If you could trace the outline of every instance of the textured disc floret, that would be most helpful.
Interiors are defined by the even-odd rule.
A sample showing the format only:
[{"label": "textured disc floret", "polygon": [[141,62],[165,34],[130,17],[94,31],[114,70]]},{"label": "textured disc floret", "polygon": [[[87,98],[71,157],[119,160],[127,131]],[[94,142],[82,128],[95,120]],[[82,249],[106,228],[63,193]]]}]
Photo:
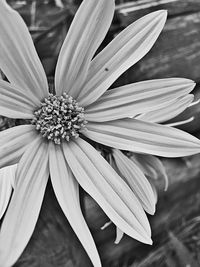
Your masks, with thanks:
[{"label": "textured disc floret", "polygon": [[77,138],[81,129],[84,128],[87,122],[84,117],[84,108],[80,107],[76,101],[70,96],[65,93],[61,96],[57,96],[50,93],[47,99],[46,97],[41,104],[40,108],[34,112],[34,117],[31,123],[36,126],[36,130],[40,132],[42,136],[48,138],[46,139],[51,140],[56,144],[60,144],[62,140],[69,141],[71,137]]}]

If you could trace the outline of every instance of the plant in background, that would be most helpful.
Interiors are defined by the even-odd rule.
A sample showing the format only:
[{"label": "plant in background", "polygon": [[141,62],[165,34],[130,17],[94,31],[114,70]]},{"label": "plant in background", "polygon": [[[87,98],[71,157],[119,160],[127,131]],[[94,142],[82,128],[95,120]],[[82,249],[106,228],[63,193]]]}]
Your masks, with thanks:
[{"label": "plant in background", "polygon": [[157,11],[142,18],[129,26],[112,41],[104,50],[94,57],[95,52],[104,38],[111,23],[114,11],[114,0],[84,0],[77,12],[62,47],[59,55],[55,73],[55,94],[49,93],[46,76],[33,45],[29,32],[19,14],[13,10],[2,0],[0,4],[0,68],[10,82],[0,81],[0,115],[12,118],[24,119],[24,125],[17,126],[0,132],[0,168],[18,163],[13,194],[2,224],[0,234],[0,267],[8,267],[14,264],[25,248],[34,230],[40,211],[48,179],[50,177],[55,194],[65,215],[89,256],[94,266],[101,266],[101,264],[95,244],[82,214],[79,201],[79,185],[95,199],[110,219],[121,231],[142,242],[151,244],[151,231],[144,209],[152,215],[155,211],[156,200],[149,186],[149,196],[142,197],[138,187],[132,191],[131,184],[127,184],[95,149],[90,143],[91,140],[116,149],[129,150],[135,152],[170,157],[176,157],[200,153],[200,141],[194,137],[182,131],[155,123],[146,122],[137,117],[141,114],[164,108],[181,99],[187,99],[188,104],[193,100],[193,96],[189,95],[195,83],[187,79],[164,79],[141,82],[124,86],[106,91],[120,75],[144,56],[151,48],[158,37],[166,21],[166,11]]}]

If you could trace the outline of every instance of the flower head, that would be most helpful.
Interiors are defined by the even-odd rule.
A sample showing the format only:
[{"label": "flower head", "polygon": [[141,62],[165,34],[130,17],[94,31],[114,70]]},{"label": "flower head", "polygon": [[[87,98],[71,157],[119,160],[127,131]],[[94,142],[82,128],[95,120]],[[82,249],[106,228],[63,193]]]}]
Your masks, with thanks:
[{"label": "flower head", "polygon": [[76,101],[70,96],[65,93],[61,96],[57,96],[50,93],[47,99],[46,97],[41,104],[40,108],[34,112],[34,117],[31,123],[36,126],[36,130],[40,132],[42,136],[47,138],[48,140],[52,141],[56,144],[61,144],[62,141],[69,141],[73,138],[79,138],[79,133],[85,126],[87,122],[84,117],[84,108],[80,107]]},{"label": "flower head", "polygon": [[[121,231],[142,242],[151,244],[151,230],[142,205],[137,196],[123,180],[88,141],[89,139],[111,147],[121,149],[162,156],[173,157],[193,154],[200,152],[200,141],[190,135],[179,130],[138,119],[139,115],[143,113],[147,114],[170,105],[174,101],[185,98],[191,103],[193,96],[187,94],[194,88],[194,83],[186,79],[169,79],[146,81],[128,85],[106,91],[120,75],[144,56],[151,48],[158,37],[164,25],[166,18],[166,11],[158,11],[150,14],[133,23],[115,38],[104,50],[94,57],[95,52],[104,38],[111,23],[114,11],[114,0],[84,0],[73,21],[62,47],[59,55],[55,73],[55,95],[49,94],[47,79],[44,71],[36,52],[27,28],[18,13],[11,9],[4,0],[0,0],[0,67],[10,82],[0,81],[0,115],[12,118],[27,119],[30,123],[0,132],[0,168],[13,164],[18,163],[13,194],[0,231],[0,267],[8,267],[14,264],[26,246],[34,230],[41,207],[47,182],[50,177],[55,194],[64,213],[76,234],[83,245],[95,267],[101,266],[100,261],[95,244],[82,214],[79,201],[79,184],[95,199],[110,219]],[[152,211],[156,203],[151,202]]]}]

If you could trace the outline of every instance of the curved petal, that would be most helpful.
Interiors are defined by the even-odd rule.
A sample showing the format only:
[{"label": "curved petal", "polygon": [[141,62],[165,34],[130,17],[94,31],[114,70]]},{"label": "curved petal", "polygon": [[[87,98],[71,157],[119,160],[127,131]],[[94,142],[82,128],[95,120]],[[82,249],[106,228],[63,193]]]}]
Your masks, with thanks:
[{"label": "curved petal", "polygon": [[31,91],[27,94],[28,93],[21,88],[6,81],[0,79],[0,90],[5,93],[6,89],[8,92],[8,94],[12,94],[13,92],[13,97],[17,96],[17,94],[19,98],[23,100],[24,103],[26,103],[35,109],[36,108],[40,105],[41,105],[41,102]]},{"label": "curved petal", "polygon": [[106,92],[94,103],[85,108],[85,114],[86,120],[91,121],[99,122],[120,119],[125,117],[136,116],[137,114],[149,112],[154,110],[161,109],[166,106],[169,102],[192,91],[196,83],[188,79],[174,78],[169,79],[164,79],[152,80],[141,82],[131,84],[110,90]]},{"label": "curved petal", "polygon": [[187,124],[193,121],[194,120],[194,116],[190,117],[189,119],[178,121],[173,122],[169,123],[165,123],[164,125],[171,126],[172,127],[176,127],[182,125]]},{"label": "curved petal", "polygon": [[113,156],[115,160],[115,163],[119,171],[119,174],[129,186],[135,194],[140,201],[142,205],[146,212],[150,214],[154,214],[155,212],[155,206],[156,202],[154,196],[154,192],[153,194],[152,188],[147,179],[139,167],[119,150],[114,148],[113,152]]},{"label": "curved petal", "polygon": [[86,106],[92,103],[98,99],[113,83],[120,75],[137,62],[149,51],[157,39],[161,31],[164,26],[166,20],[167,12],[162,10],[151,13],[143,17],[132,24],[123,31],[101,52],[93,59],[89,69],[87,78],[79,97],[78,96],[78,101],[81,106]]},{"label": "curved petal", "polygon": [[0,3],[0,67],[4,73],[11,83],[23,89],[27,94],[30,92],[34,93],[38,99],[42,99],[48,95],[48,85],[45,73],[41,63],[34,47],[33,42],[29,33],[28,29],[19,14],[15,11],[7,4],[5,0],[1,0]]},{"label": "curved petal", "polygon": [[160,108],[153,111],[148,112],[140,115],[135,118],[146,121],[151,122],[161,123],[171,119],[175,117],[185,110],[192,102],[194,98],[194,96],[190,94],[176,99],[175,99],[171,102],[170,102],[164,107],[160,109]]},{"label": "curved petal", "polygon": [[101,265],[100,259],[93,239],[88,227],[83,216],[80,206],[79,197],[79,186],[68,165],[64,157],[63,152],[60,147],[51,143],[50,145],[49,156],[50,172],[52,184],[55,194],[62,209],[72,228],[76,234],[89,256],[95,267],[100,267]]},{"label": "curved petal", "polygon": [[124,232],[117,227],[116,228],[116,238],[114,243],[116,244],[120,244],[119,243],[123,237],[124,236]]},{"label": "curved petal", "polygon": [[[36,104],[33,103],[30,96],[22,90],[14,86],[9,83],[2,80],[0,80],[0,115],[5,116],[11,118],[16,118],[29,119],[33,118],[33,111],[37,108]],[[38,104],[40,103],[38,100]]]},{"label": "curved petal", "polygon": [[35,139],[37,135],[35,131],[35,127],[32,125],[20,125],[22,126],[17,126],[0,132],[0,168],[4,167],[5,166],[14,164],[19,162],[20,159],[26,149],[28,144],[29,144]]},{"label": "curved petal", "polygon": [[10,166],[0,169],[0,219],[1,219],[7,207],[11,196],[12,190],[13,187],[16,174],[17,164]]},{"label": "curved petal", "polygon": [[[124,232],[116,226],[116,237],[114,242],[115,244],[119,244],[119,243],[123,237],[124,236]],[[103,230],[112,224],[112,221],[110,221],[106,223],[101,227],[101,230]]]},{"label": "curved petal", "polygon": [[83,133],[85,136],[95,141],[114,148],[136,152],[149,154],[167,157],[178,157],[196,154],[200,152],[200,140],[185,132],[174,128],[153,123],[150,123],[134,119],[125,119],[119,120],[106,122],[102,123],[92,123],[90,121],[87,125],[87,128]]},{"label": "curved petal", "polygon": [[157,189],[154,183],[153,182],[153,181],[150,177],[149,182],[150,183],[154,194],[155,201],[157,204],[158,198],[158,194]]},{"label": "curved petal", "polygon": [[48,165],[48,148],[46,144],[42,143],[42,139],[39,138],[30,145],[20,161],[17,171],[16,178],[16,184],[12,198],[1,227],[0,236],[0,258],[1,266],[8,267],[13,265],[19,257],[25,248],[33,232],[39,215],[49,174]]},{"label": "curved petal", "polygon": [[165,190],[167,190],[168,186],[168,177],[165,168],[160,160],[156,157],[151,155],[145,154],[138,154],[134,153],[130,158],[135,164],[139,166],[139,167],[147,177],[148,177],[155,180],[156,179],[160,178],[164,180],[165,182]]},{"label": "curved petal", "polygon": [[86,142],[80,138],[78,140],[72,141],[68,144],[64,142],[63,147],[65,157],[74,175],[79,183],[83,188],[87,192],[94,198],[114,224],[127,234],[136,239],[142,242],[150,244],[151,243],[150,234],[150,227],[146,216],[140,203],[126,183],[123,180],[94,148]]},{"label": "curved petal", "polygon": [[85,79],[87,74],[90,62],[95,52],[103,40],[110,26],[113,17],[114,11],[114,0],[86,0],[88,1],[83,1],[75,16],[66,38],[62,47],[58,60],[55,77],[55,85],[57,94],[60,95],[64,92],[69,93],[71,96],[76,98]]}]

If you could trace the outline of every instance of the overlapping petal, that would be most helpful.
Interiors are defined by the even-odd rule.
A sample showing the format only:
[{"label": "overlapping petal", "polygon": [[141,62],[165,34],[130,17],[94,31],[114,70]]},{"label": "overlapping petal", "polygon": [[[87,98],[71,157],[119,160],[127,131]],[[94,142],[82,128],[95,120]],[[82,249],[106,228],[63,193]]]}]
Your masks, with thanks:
[{"label": "overlapping petal", "polygon": [[149,51],[157,39],[165,23],[167,14],[166,11],[156,11],[145,16],[138,20],[134,23],[129,26],[123,31],[101,52],[92,60],[88,73],[87,77],[81,92],[78,98],[79,103],[84,107],[96,101],[112,84],[120,75],[137,62]]},{"label": "overlapping petal", "polygon": [[11,166],[5,167],[0,169],[0,219],[1,219],[8,205],[11,196],[13,185],[14,187],[14,182],[16,174],[17,165],[16,164]]},{"label": "overlapping petal", "polygon": [[30,35],[28,29],[25,24],[20,15],[15,11],[7,4],[5,0],[0,0],[0,9],[1,13],[0,18],[0,68],[4,73],[12,84],[17,86],[21,88],[28,94],[32,91],[38,99],[43,99],[48,93],[48,86],[46,76],[44,70],[37,54]]},{"label": "overlapping petal", "polygon": [[167,157],[178,157],[190,155],[197,153],[199,153],[200,145],[200,140],[185,132],[174,128],[153,123],[146,122],[135,119],[125,119],[119,120],[106,122],[102,123],[97,123],[89,122],[87,125],[87,129],[84,133],[84,135],[91,139],[95,141],[103,144],[109,146],[120,149],[149,154]]},{"label": "overlapping petal", "polygon": [[49,156],[50,172],[52,184],[56,196],[60,205],[72,228],[77,235],[82,244],[89,256],[95,267],[101,266],[101,264],[97,250],[91,234],[83,216],[80,206],[79,195],[79,187],[78,183],[72,173],[65,159],[62,151],[60,147],[56,146],[57,145],[50,144]]},{"label": "overlapping petal", "polygon": [[165,190],[167,190],[168,184],[168,177],[165,168],[162,163],[157,157],[150,155],[146,154],[142,154],[134,153],[130,158],[133,162],[139,166],[139,167],[147,177],[148,177],[155,180],[159,178],[163,179],[165,182]]},{"label": "overlapping petal", "polygon": [[25,151],[28,144],[29,144],[36,138],[35,127],[32,125],[20,125],[22,126],[17,126],[0,132],[0,168],[17,163],[18,163],[21,157]]},{"label": "overlapping petal", "polygon": [[114,148],[113,152],[113,156],[120,175],[124,180],[130,187],[140,201],[142,205],[146,212],[150,214],[154,214],[155,212],[155,206],[156,202],[154,196],[154,192],[153,194],[152,188],[147,179],[144,175],[143,173],[137,165],[127,157],[119,150]]},{"label": "overlapping petal", "polygon": [[73,97],[75,97],[79,94],[81,86],[85,80],[88,70],[90,62],[94,54],[104,38],[110,26],[113,17],[114,11],[114,0],[86,0],[88,1],[83,1],[75,16],[61,50],[58,60],[55,77],[55,85],[57,94],[61,95],[64,91],[68,93]]},{"label": "overlapping petal", "polygon": [[123,180],[94,148],[86,142],[80,138],[75,141],[70,142],[69,144],[63,143],[64,154],[69,165],[74,175],[79,183],[83,188],[87,192],[93,197],[102,208],[114,224],[124,232],[132,237],[145,243],[151,243],[150,234],[150,227],[146,216],[140,203],[131,190]]},{"label": "overlapping petal", "polygon": [[[0,115],[5,116],[10,118],[14,118],[31,119],[33,116],[33,111],[36,109],[37,105],[33,103],[34,99],[34,96],[29,95],[19,88],[9,83],[2,80],[0,80]],[[37,104],[41,103],[39,102],[39,100]]]},{"label": "overlapping petal", "polygon": [[7,212],[3,221],[0,233],[0,267],[9,267],[13,265],[25,248],[33,232],[39,215],[49,174],[48,161],[48,146],[43,142],[41,138],[38,138],[31,144],[21,159],[17,169],[16,180],[16,184],[12,198]]},{"label": "overlapping petal", "polygon": [[[131,84],[110,90],[104,93],[97,101],[85,108],[86,119],[90,121],[94,121],[99,122],[112,120],[119,119],[126,117],[135,116],[142,113],[145,113],[160,109],[161,111],[165,107],[167,103],[177,98],[185,95],[192,91],[196,83],[188,79],[174,78],[169,79],[162,79],[152,80],[141,82]],[[191,100],[192,102],[192,95]]]},{"label": "overlapping petal", "polygon": [[150,177],[149,182],[150,183],[154,194],[155,201],[157,204],[158,198],[158,193],[155,185],[152,179]]},{"label": "overlapping petal", "polygon": [[193,101],[194,97],[194,96],[190,94],[176,99],[175,98],[172,102],[166,103],[168,104],[164,107],[160,109],[160,108],[156,110],[145,113],[138,116],[137,115],[137,119],[144,120],[144,121],[160,123],[164,122],[171,119],[175,117],[185,110],[190,104]]}]

